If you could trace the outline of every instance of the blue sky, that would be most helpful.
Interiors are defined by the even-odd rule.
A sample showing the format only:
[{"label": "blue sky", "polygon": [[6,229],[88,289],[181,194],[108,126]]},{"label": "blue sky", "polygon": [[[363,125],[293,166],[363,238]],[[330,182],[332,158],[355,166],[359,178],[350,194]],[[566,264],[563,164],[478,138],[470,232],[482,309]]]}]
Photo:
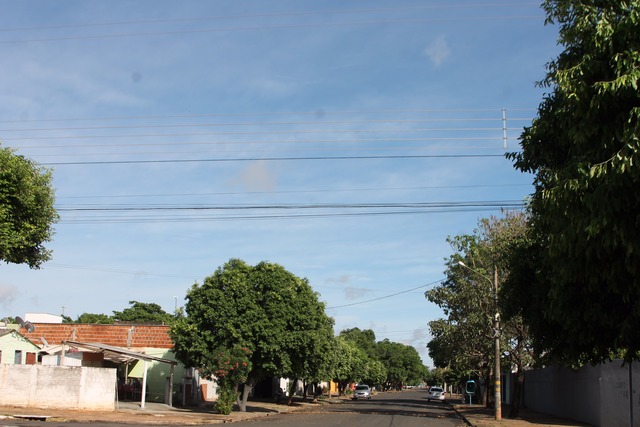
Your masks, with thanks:
[{"label": "blue sky", "polygon": [[187,289],[233,257],[252,264],[269,260],[310,281],[334,319],[336,332],[349,328],[373,329],[378,337],[415,346],[427,364],[428,322],[443,315],[440,309],[424,299],[424,292],[443,278],[444,261],[452,252],[445,238],[472,232],[479,218],[499,214],[501,208],[519,204],[531,193],[531,177],[517,172],[503,154],[517,149],[520,132],[533,118],[544,93],[535,83],[544,77],[546,63],[558,53],[556,28],[545,25],[539,2],[380,1],[221,0],[153,1],[0,1],[0,54],[4,63],[0,85],[0,142],[52,169],[61,219],[52,242],[53,258],[38,271],[15,265],[0,266],[0,314],[14,316],[32,312],[63,313],[74,318],[85,312],[109,314],[127,307],[130,300],[159,303],[167,312],[183,304]]}]

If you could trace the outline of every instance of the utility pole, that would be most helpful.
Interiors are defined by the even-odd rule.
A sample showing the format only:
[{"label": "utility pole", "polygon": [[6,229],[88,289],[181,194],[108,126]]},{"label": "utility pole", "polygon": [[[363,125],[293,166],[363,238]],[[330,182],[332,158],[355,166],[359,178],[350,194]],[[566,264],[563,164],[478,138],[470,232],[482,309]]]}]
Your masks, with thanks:
[{"label": "utility pole", "polygon": [[501,369],[500,332],[500,316],[498,304],[498,293],[499,287],[497,267],[494,266],[494,299],[495,309],[494,326],[495,348],[495,366],[494,370],[495,380],[494,386],[495,390],[495,420],[502,420],[501,401]]},{"label": "utility pole", "polygon": [[498,303],[498,292],[499,288],[498,271],[497,266],[494,266],[494,275],[493,280],[489,277],[468,266],[462,261],[458,261],[458,264],[468,269],[487,280],[493,286],[494,310],[495,309],[493,330],[494,330],[495,361],[494,370],[494,385],[495,395],[494,399],[495,415],[495,420],[499,422],[502,418],[501,379],[501,369],[500,332],[500,315]]}]

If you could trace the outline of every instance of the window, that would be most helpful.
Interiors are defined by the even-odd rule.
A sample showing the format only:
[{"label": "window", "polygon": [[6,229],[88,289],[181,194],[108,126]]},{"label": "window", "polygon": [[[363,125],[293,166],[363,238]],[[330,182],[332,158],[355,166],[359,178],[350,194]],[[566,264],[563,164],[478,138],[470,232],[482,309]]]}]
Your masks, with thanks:
[{"label": "window", "polygon": [[22,364],[22,351],[20,350],[15,350],[14,363],[15,364]]}]

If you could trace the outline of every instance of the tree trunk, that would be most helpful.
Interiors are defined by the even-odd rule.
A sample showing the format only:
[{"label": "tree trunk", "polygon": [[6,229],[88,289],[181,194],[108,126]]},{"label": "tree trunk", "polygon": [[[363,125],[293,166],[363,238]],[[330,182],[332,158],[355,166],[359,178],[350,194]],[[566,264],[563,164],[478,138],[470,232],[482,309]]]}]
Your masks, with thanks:
[{"label": "tree trunk", "polygon": [[291,380],[288,399],[288,405],[290,405],[292,404],[293,396],[295,392],[297,384],[298,379],[296,378],[291,379]]},{"label": "tree trunk", "polygon": [[491,368],[487,368],[484,372],[483,383],[482,392],[483,390],[482,402],[484,407],[490,407],[492,403],[490,399],[491,385]]},{"label": "tree trunk", "polygon": [[307,385],[306,380],[302,380],[303,390],[303,401],[305,401],[306,403],[307,397]]},{"label": "tree trunk", "polygon": [[253,387],[254,383],[253,379],[248,378],[247,382],[243,385],[242,389],[242,393],[237,393],[237,403],[239,408],[241,412],[246,412],[246,407],[249,395]]}]

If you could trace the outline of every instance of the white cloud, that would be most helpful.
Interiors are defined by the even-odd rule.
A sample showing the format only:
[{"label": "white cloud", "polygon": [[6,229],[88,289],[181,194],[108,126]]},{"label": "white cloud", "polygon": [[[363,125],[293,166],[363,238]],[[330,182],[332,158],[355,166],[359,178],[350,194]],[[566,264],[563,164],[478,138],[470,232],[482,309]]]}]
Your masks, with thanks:
[{"label": "white cloud", "polygon": [[344,289],[345,297],[345,299],[350,300],[356,300],[360,299],[364,297],[371,292],[369,291],[371,290],[364,288],[358,288],[349,286]]},{"label": "white cloud", "polygon": [[351,276],[347,274],[344,274],[337,277],[332,277],[325,280],[326,283],[336,283],[345,284],[351,281]]},{"label": "white cloud", "polygon": [[8,309],[13,301],[19,293],[17,288],[13,286],[9,285],[0,285],[0,296],[1,306],[4,310]]},{"label": "white cloud", "polygon": [[444,36],[440,35],[426,48],[424,52],[429,58],[432,62],[434,66],[438,67],[450,56],[451,52],[446,41]]},{"label": "white cloud", "polygon": [[267,167],[267,163],[264,161],[256,161],[250,163],[233,182],[239,184],[247,191],[274,191],[276,188],[276,179],[274,173]]}]

